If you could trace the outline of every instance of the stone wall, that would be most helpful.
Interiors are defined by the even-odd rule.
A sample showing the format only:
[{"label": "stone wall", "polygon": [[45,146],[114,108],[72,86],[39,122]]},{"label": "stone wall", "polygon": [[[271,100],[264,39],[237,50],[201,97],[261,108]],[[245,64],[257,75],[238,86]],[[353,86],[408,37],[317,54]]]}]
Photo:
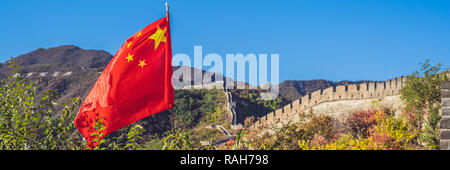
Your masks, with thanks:
[{"label": "stone wall", "polygon": [[45,76],[49,75],[52,77],[61,77],[70,76],[72,73],[72,71],[63,72],[59,72],[57,71],[52,74],[51,75],[47,72],[31,72],[24,74],[26,73],[20,74],[21,73],[16,73],[15,72],[14,77],[21,76],[26,78],[30,77],[34,75],[36,75],[40,77],[47,77]]},{"label": "stone wall", "polygon": [[387,96],[392,96],[399,95],[401,90],[405,83],[407,77],[400,77],[382,82],[372,82],[331,87],[324,90],[320,90],[304,96],[302,98],[295,101],[277,110],[257,119],[256,123],[251,127],[254,128],[268,127],[271,125],[278,123],[283,120],[288,119],[292,116],[302,112],[306,112],[312,107],[322,103],[329,102],[344,100],[376,99],[379,98],[379,99],[383,98]]},{"label": "stone wall", "polygon": [[443,150],[450,150],[450,82],[445,82],[441,85],[442,113],[442,119],[440,123],[440,149]]}]

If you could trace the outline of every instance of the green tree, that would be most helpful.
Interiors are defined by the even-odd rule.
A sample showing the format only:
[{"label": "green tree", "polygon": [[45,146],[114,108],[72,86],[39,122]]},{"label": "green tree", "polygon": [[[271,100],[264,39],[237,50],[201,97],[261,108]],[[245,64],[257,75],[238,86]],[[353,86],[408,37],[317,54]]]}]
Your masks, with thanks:
[{"label": "green tree", "polygon": [[439,145],[439,122],[441,118],[439,111],[441,107],[441,83],[449,80],[448,73],[448,68],[444,70],[441,69],[441,64],[439,64],[432,66],[429,60],[426,60],[421,69],[412,73],[411,75],[407,77],[406,84],[402,90],[401,94],[401,98],[404,102],[406,106],[406,110],[410,115],[412,125],[417,129],[422,132],[418,139],[427,145],[431,149],[436,149]]}]

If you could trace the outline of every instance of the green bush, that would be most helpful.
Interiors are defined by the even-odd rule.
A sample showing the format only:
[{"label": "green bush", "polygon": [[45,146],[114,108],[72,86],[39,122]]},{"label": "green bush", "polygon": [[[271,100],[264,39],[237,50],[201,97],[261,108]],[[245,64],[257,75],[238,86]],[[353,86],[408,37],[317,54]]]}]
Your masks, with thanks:
[{"label": "green bush", "polygon": [[187,132],[182,131],[178,131],[175,133],[171,133],[164,137],[161,140],[163,144],[161,150],[192,150],[199,147],[194,144],[193,144],[186,133]]},{"label": "green bush", "polygon": [[[11,75],[5,79],[1,80],[0,89],[0,149],[13,150],[32,150],[43,149],[47,150],[54,149],[60,150],[65,149],[81,149],[82,143],[82,139],[80,135],[74,135],[75,128],[72,122],[75,114],[73,114],[74,109],[79,103],[79,99],[76,98],[69,102],[63,104],[64,108],[61,113],[55,113],[57,94],[51,90],[47,90],[42,96],[38,96],[36,87],[34,82],[19,76]],[[17,66],[8,63],[14,71]],[[19,73],[17,70],[13,72]]]}]

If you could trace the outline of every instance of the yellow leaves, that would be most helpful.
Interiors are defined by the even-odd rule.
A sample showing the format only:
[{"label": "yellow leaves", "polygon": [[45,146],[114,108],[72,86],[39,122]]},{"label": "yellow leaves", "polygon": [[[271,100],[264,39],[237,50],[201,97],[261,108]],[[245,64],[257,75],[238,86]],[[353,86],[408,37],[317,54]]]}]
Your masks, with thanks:
[{"label": "yellow leaves", "polygon": [[354,147],[352,148],[355,150],[378,150],[383,149],[383,147],[374,142],[372,138],[370,136],[369,138],[358,140],[352,139],[352,143]]},{"label": "yellow leaves", "polygon": [[377,133],[386,135],[390,136],[395,139],[395,142],[399,144],[401,148],[406,148],[409,143],[410,142],[411,142],[416,135],[415,133],[410,132],[408,122],[406,121],[401,117],[397,118],[393,116],[384,116],[382,112],[380,110],[376,115],[377,120],[378,124],[379,125],[375,126],[375,130]]},{"label": "yellow leaves", "polygon": [[310,146],[310,142],[305,140],[298,140],[298,144],[301,150],[315,150],[315,147],[311,148]]},{"label": "yellow leaves", "polygon": [[332,143],[323,145],[317,144],[317,146],[310,146],[310,141],[300,140],[298,142],[300,149],[305,150],[378,150],[383,149],[383,147],[374,142],[372,138],[371,137],[363,139],[354,139],[352,135],[351,134],[347,134],[342,136],[338,139]]}]

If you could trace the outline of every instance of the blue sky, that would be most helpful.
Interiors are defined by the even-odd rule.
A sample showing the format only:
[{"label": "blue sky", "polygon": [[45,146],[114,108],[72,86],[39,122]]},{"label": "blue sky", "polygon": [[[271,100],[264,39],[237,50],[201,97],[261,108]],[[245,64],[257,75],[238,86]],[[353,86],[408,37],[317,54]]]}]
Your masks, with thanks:
[{"label": "blue sky", "polygon": [[[193,56],[193,45],[202,45],[204,54],[217,53],[223,56],[228,53],[278,53],[280,57],[280,80],[306,80],[310,79],[347,80],[383,80],[407,74],[419,68],[419,64],[429,58],[434,63],[440,62],[448,69],[450,62],[450,1],[442,0],[303,0],[296,1],[278,0],[213,0],[169,0],[171,7],[171,23],[173,54],[186,53]],[[38,0],[0,0],[0,62],[41,47],[46,48],[71,44],[87,49],[100,49],[114,54],[128,37],[155,20],[165,16],[164,0],[158,0],[103,0]]]}]

